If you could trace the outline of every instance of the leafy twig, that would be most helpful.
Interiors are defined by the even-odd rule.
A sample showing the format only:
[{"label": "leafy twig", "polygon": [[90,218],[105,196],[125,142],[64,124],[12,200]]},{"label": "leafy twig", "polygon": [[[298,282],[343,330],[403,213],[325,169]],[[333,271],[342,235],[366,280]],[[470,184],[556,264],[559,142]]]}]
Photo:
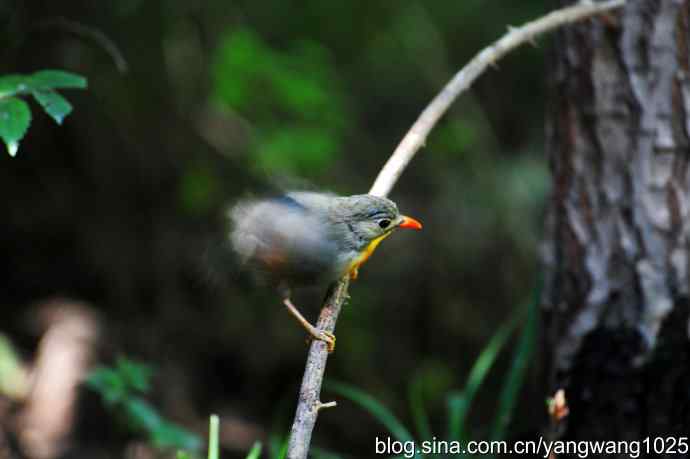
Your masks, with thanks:
[{"label": "leafy twig", "polygon": [[29,75],[12,74],[0,76],[0,139],[5,143],[10,156],[16,156],[20,140],[24,137],[32,119],[31,112],[28,104],[19,97],[28,94],[32,95],[36,101],[56,123],[61,124],[65,117],[71,113],[72,105],[55,90],[72,88],[83,89],[87,87],[87,80],[82,76],[59,70],[42,70]]}]

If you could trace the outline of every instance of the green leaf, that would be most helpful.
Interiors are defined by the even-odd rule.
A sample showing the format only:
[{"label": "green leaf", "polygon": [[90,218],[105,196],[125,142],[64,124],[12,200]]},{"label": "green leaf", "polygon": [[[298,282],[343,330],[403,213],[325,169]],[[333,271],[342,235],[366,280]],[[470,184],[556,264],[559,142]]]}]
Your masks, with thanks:
[{"label": "green leaf", "polygon": [[201,439],[194,434],[170,422],[164,421],[157,430],[150,433],[150,437],[154,446],[160,449],[175,448],[182,448],[190,450],[197,451],[201,448],[202,444]]},{"label": "green leaf", "polygon": [[527,368],[528,368],[536,340],[538,318],[539,300],[541,288],[538,288],[533,302],[529,308],[527,321],[517,346],[514,352],[513,360],[510,371],[504,383],[499,399],[499,404],[492,431],[491,440],[501,440],[505,437],[505,433],[507,428],[517,400],[519,392],[523,384]]},{"label": "green leaf", "polygon": [[418,377],[411,382],[408,389],[408,396],[411,410],[416,426],[417,432],[422,439],[431,439],[433,436],[430,426],[428,414],[424,402],[424,378]]},{"label": "green leaf", "polygon": [[160,449],[171,448],[180,448],[190,450],[198,450],[201,446],[201,441],[197,436],[178,426],[163,419],[153,406],[146,401],[136,397],[127,400],[124,406],[127,418],[134,428],[148,435],[151,442],[155,447]]},{"label": "green leaf", "polygon": [[0,136],[5,143],[9,154],[14,157],[18,151],[19,142],[24,136],[31,122],[31,113],[28,104],[20,99],[14,97],[0,98]]},{"label": "green leaf", "polygon": [[278,459],[285,459],[287,455],[288,445],[289,447],[289,441],[286,439],[278,453],[277,458]]},{"label": "green leaf", "polygon": [[86,378],[85,384],[100,394],[107,405],[118,417],[126,420],[128,428],[133,431],[147,436],[151,444],[159,449],[176,448],[197,451],[201,448],[202,442],[198,436],[167,420],[147,401],[136,394],[148,391],[151,372],[150,367],[123,357],[119,357],[116,362],[115,368],[101,367],[92,370]]},{"label": "green leaf", "polygon": [[459,391],[449,394],[447,401],[448,417],[448,438],[451,440],[457,440],[461,437],[462,431],[462,426],[464,414],[467,412],[467,402],[463,393]]},{"label": "green leaf", "polygon": [[116,370],[129,389],[144,393],[148,392],[150,388],[150,379],[152,374],[152,370],[150,366],[124,357],[118,357],[116,363]]},{"label": "green leaf", "polygon": [[85,89],[87,86],[87,82],[86,78],[76,74],[60,70],[43,70],[34,73],[27,78],[32,90],[41,90],[63,88],[68,88]]},{"label": "green leaf", "polygon": [[21,92],[28,91],[28,86],[27,77],[23,75],[15,74],[11,74],[0,77],[0,98],[11,96]]},{"label": "green leaf", "polygon": [[[387,428],[391,435],[401,442],[414,441],[413,436],[395,416],[386,407],[373,397],[359,389],[342,383],[326,382],[325,386],[327,390],[332,391],[358,404]],[[416,452],[414,457],[420,457]]]},{"label": "green leaf", "polygon": [[261,454],[262,449],[262,445],[259,441],[255,442],[252,448],[246,457],[246,459],[259,459]]},{"label": "green leaf", "polygon": [[31,93],[36,100],[41,105],[48,115],[50,115],[58,124],[62,124],[63,119],[72,111],[72,105],[62,96],[56,92],[51,90],[36,90]]},{"label": "green leaf", "polygon": [[464,440],[464,433],[465,421],[473,400],[475,396],[496,360],[498,355],[512,333],[523,314],[522,310],[519,310],[509,321],[501,326],[477,358],[469,374],[464,390],[460,396],[455,395],[455,401],[450,406],[452,410],[449,417],[451,422],[449,428],[450,440]]},{"label": "green leaf", "polygon": [[106,367],[97,367],[89,373],[85,381],[86,386],[99,393],[107,404],[111,405],[119,402],[127,397],[127,387],[121,376],[115,371]]},{"label": "green leaf", "polygon": [[287,453],[287,449],[289,445],[289,438],[285,438],[283,439],[272,436],[270,443],[270,448],[273,455],[273,459],[285,459]]},{"label": "green leaf", "polygon": [[125,411],[128,421],[136,428],[149,432],[153,432],[161,428],[163,420],[155,408],[146,401],[137,397],[126,399],[125,407]]},{"label": "green leaf", "polygon": [[209,424],[208,459],[219,459],[219,417],[216,415],[211,415]]}]

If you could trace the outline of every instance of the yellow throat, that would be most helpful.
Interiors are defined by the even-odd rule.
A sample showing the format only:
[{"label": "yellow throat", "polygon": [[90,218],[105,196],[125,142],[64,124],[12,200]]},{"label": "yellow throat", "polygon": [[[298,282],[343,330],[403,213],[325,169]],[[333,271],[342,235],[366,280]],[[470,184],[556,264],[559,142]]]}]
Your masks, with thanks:
[{"label": "yellow throat", "polygon": [[358,274],[358,270],[361,265],[371,256],[381,241],[391,234],[391,231],[390,231],[372,240],[365,248],[350,264],[348,270],[351,280],[357,279]]}]

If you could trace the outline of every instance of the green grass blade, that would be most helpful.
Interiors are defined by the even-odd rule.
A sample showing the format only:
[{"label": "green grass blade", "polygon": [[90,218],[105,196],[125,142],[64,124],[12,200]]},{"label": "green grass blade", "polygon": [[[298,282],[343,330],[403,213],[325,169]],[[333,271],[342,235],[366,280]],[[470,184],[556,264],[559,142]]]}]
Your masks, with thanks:
[{"label": "green grass blade", "polygon": [[449,428],[450,440],[462,440],[464,437],[465,422],[470,408],[475,396],[496,360],[499,353],[505,345],[516,326],[522,316],[522,311],[518,311],[510,319],[500,327],[485,347],[477,358],[471,370],[462,393],[462,403],[456,401],[448,406],[451,410],[449,417],[450,423]]},{"label": "green grass blade", "polygon": [[22,367],[22,363],[19,355],[8,338],[4,335],[0,333],[0,397],[7,394],[11,397],[22,398],[28,389],[29,385],[28,377]]},{"label": "green grass blade", "polygon": [[433,435],[430,426],[429,417],[424,402],[424,394],[423,379],[417,378],[410,383],[408,392],[410,407],[416,427],[417,432],[421,439],[426,440],[432,439]]},{"label": "green grass blade", "polygon": [[461,437],[462,423],[462,419],[463,413],[465,413],[467,409],[464,405],[467,403],[463,393],[458,391],[450,393],[447,399],[448,421],[448,439],[453,440],[457,440]]},{"label": "green grass blade", "polygon": [[386,427],[393,437],[400,441],[414,441],[413,436],[395,416],[392,412],[376,399],[363,391],[352,386],[342,383],[337,383],[328,381],[325,385],[326,389],[334,392],[358,404],[382,424]]},{"label": "green grass blade", "polygon": [[286,456],[289,443],[289,438],[287,438],[283,441],[282,445],[278,451],[277,456],[276,454],[276,459],[285,459]]},{"label": "green grass blade", "polygon": [[216,415],[211,415],[210,418],[209,432],[208,459],[219,459],[219,417]]},{"label": "green grass blade", "polygon": [[517,402],[519,392],[523,384],[528,366],[533,352],[537,333],[538,311],[538,300],[535,300],[529,308],[527,321],[514,354],[513,360],[510,371],[504,383],[499,399],[499,403],[497,413],[491,435],[491,440],[503,440],[515,406]]},{"label": "green grass blade", "polygon": [[246,459],[259,459],[261,454],[262,448],[262,443],[258,441],[254,443],[254,444],[248,455],[247,454]]}]

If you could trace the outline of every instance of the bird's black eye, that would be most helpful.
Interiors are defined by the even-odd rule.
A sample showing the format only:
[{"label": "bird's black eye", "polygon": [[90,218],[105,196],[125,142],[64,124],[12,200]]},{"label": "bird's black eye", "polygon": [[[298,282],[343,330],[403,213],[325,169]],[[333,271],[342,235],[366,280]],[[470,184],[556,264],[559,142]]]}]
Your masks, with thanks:
[{"label": "bird's black eye", "polygon": [[387,219],[383,219],[378,222],[379,226],[383,229],[387,228],[390,225],[391,221]]}]

